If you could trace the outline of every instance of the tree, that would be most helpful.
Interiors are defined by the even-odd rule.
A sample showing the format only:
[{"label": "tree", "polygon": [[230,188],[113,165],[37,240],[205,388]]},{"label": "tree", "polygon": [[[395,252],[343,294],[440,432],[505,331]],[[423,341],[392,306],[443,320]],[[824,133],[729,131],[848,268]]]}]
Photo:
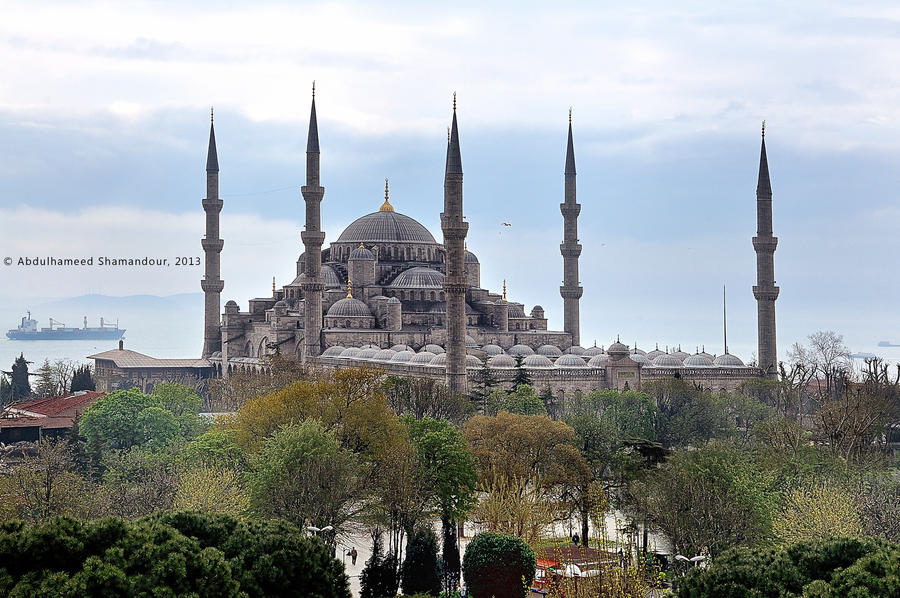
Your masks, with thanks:
[{"label": "tree", "polygon": [[678,590],[678,596],[684,598],[717,598],[723,596],[746,598],[785,596],[823,597],[838,596],[881,597],[895,596],[900,588],[900,546],[880,540],[836,537],[825,539],[807,540],[781,547],[737,548],[725,552],[706,568],[695,568],[682,582]]},{"label": "tree", "polygon": [[28,521],[42,521],[58,515],[72,515],[87,516],[90,512],[89,498],[92,494],[91,483],[75,472],[73,451],[66,442],[47,439],[37,445],[36,455],[28,456],[0,477],[0,518],[5,519],[19,518]]},{"label": "tree", "polygon": [[900,481],[885,476],[873,476],[863,480],[860,484],[855,494],[857,508],[860,513],[864,534],[873,537],[879,537],[900,544]]},{"label": "tree", "polygon": [[515,478],[511,479],[497,478],[480,487],[484,495],[475,508],[474,518],[482,528],[489,531],[512,535],[523,540],[530,545],[535,545],[544,537],[545,529],[560,515],[559,508],[552,503],[541,479]]},{"label": "tree", "polygon": [[514,357],[516,362],[515,371],[515,375],[513,381],[513,389],[521,385],[533,386],[533,381],[531,375],[523,365],[524,358],[521,354]]},{"label": "tree", "polygon": [[477,535],[467,547],[463,561],[463,573],[468,591],[475,598],[524,598],[527,594],[534,577],[537,561],[533,550],[522,540],[511,535],[486,532]]},{"label": "tree", "polygon": [[393,556],[385,557],[382,553],[381,531],[377,528],[373,531],[373,547],[371,557],[367,560],[360,577],[360,598],[395,598],[398,588],[397,565]]},{"label": "tree", "polygon": [[629,489],[629,501],[634,512],[664,534],[672,543],[674,551],[694,555],[706,551],[714,557],[730,547],[761,541],[768,536],[776,498],[771,474],[760,470],[744,449],[724,444],[713,444],[702,449],[676,452],[660,468],[650,471],[643,481],[633,483]]},{"label": "tree", "polygon": [[185,462],[194,464],[198,463],[222,469],[232,469],[236,471],[244,471],[247,467],[247,454],[238,446],[236,431],[230,428],[223,429],[211,429],[186,444],[182,450],[181,457]]},{"label": "tree", "polygon": [[494,370],[488,364],[488,359],[486,355],[482,360],[482,364],[474,378],[474,385],[470,395],[471,402],[477,407],[479,413],[483,415],[487,413],[487,400],[498,383]]},{"label": "tree", "polygon": [[811,373],[812,378],[819,383],[810,386],[819,402],[836,398],[843,390],[843,382],[852,370],[852,365],[849,348],[843,343],[843,336],[833,331],[817,331],[808,336],[808,345],[802,345],[795,343],[788,352],[788,360],[793,365],[799,365]]},{"label": "tree", "polygon": [[250,498],[237,472],[232,469],[220,469],[205,465],[199,465],[183,473],[178,480],[178,486],[173,499],[173,508],[179,510],[226,514],[243,520],[250,512]]},{"label": "tree", "polygon": [[437,549],[437,538],[433,531],[427,526],[418,526],[408,540],[405,558],[401,568],[401,585],[403,593],[409,595],[420,593],[435,596],[440,594],[442,587],[438,564]]},{"label": "tree", "polygon": [[868,393],[861,389],[849,389],[838,398],[828,400],[820,407],[815,420],[816,430],[828,448],[837,456],[847,461],[858,461],[866,457],[875,450],[874,442],[884,436],[886,428],[891,421],[891,406],[885,397]]},{"label": "tree", "polygon": [[31,385],[30,387],[28,364],[32,362],[26,361],[22,353],[13,364],[11,372],[11,383],[12,389],[11,398],[11,402],[25,401],[31,394]]},{"label": "tree", "polygon": [[70,392],[76,392],[85,390],[90,391],[96,391],[96,385],[92,373],[92,369],[90,365],[85,364],[75,368],[72,377],[70,387]]},{"label": "tree", "polygon": [[448,421],[458,424],[463,422],[468,417],[472,410],[472,406],[465,396],[451,392],[447,386],[435,380],[431,379],[392,376],[388,376],[385,381],[385,391],[390,408],[398,415],[409,415],[416,419],[428,417],[435,419]]},{"label": "tree", "polygon": [[490,401],[493,407],[492,412],[505,411],[521,415],[546,415],[547,411],[543,401],[536,393],[533,386],[522,384],[517,386],[511,391],[507,392],[500,390],[495,390],[490,397]]},{"label": "tree", "polygon": [[702,446],[714,438],[725,438],[731,436],[733,425],[727,414],[724,401],[682,379],[669,378],[644,384],[642,389],[657,402],[656,438],[666,447],[683,446]]},{"label": "tree", "polygon": [[12,387],[6,377],[6,372],[0,372],[0,408],[2,408],[12,401]]},{"label": "tree", "polygon": [[252,504],[256,512],[264,516],[281,518],[301,527],[312,525],[319,527],[332,526],[335,530],[326,538],[333,546],[335,537],[363,509],[364,503],[360,500],[365,480],[362,467],[356,455],[341,447],[334,434],[326,430],[316,420],[306,420],[300,424],[286,425],[265,440],[261,451],[253,457],[248,482]]},{"label": "tree", "polygon": [[801,540],[809,540],[832,536],[857,536],[862,534],[862,526],[853,495],[848,491],[833,484],[821,483],[816,485],[796,488],[788,493],[781,511],[773,520],[773,533],[776,539],[784,545]]},{"label": "tree", "polygon": [[442,539],[442,554],[441,571],[444,593],[449,596],[458,590],[461,572],[461,565],[455,525],[448,525],[446,521],[442,520],[442,526],[443,530]]},{"label": "tree", "polygon": [[177,459],[178,447],[169,445],[157,450],[143,446],[134,446],[127,450],[111,451],[105,454],[101,464],[103,471],[102,484],[98,497],[108,514],[130,519],[149,515],[159,511],[172,508],[180,477],[187,466]]}]

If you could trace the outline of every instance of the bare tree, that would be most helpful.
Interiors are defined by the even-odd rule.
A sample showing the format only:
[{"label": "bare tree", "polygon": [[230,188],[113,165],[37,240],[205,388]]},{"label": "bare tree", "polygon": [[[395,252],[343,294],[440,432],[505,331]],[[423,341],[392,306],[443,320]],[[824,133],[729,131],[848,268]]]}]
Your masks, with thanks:
[{"label": "bare tree", "polygon": [[802,345],[795,343],[788,352],[788,358],[791,365],[802,369],[813,374],[807,386],[820,402],[839,397],[843,389],[840,385],[852,372],[852,362],[849,348],[844,344],[843,336],[833,331],[817,331],[808,336],[808,345]]}]

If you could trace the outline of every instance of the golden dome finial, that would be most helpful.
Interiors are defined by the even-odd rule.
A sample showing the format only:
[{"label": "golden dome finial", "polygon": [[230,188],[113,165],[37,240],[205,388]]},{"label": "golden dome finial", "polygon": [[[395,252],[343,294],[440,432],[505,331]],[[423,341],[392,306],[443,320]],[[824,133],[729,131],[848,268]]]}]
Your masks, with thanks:
[{"label": "golden dome finial", "polygon": [[348,273],[348,287],[347,298],[353,298],[352,295],[352,279]]},{"label": "golden dome finial", "polygon": [[389,201],[389,187],[388,180],[386,177],[385,182],[385,195],[384,202],[378,211],[387,212],[393,212],[394,210],[392,206]]},{"label": "golden dome finial", "polygon": [[360,242],[359,248],[365,248],[363,242]]},{"label": "golden dome finial", "polygon": [[507,294],[506,281],[504,278],[503,283],[503,294],[502,299],[505,303],[507,300]]}]

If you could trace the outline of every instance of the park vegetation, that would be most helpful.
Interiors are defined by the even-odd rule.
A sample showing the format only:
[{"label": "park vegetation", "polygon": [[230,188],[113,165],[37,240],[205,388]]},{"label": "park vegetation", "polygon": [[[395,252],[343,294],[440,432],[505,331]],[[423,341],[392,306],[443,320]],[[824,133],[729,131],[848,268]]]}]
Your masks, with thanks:
[{"label": "park vegetation", "polygon": [[[651,588],[675,584],[681,596],[756,595],[752,584],[791,578],[784,595],[836,596],[857,579],[875,597],[895,583],[897,544],[900,540],[900,481],[893,449],[900,420],[900,374],[876,359],[854,372],[838,335],[817,332],[806,346],[794,346],[778,380],[752,379],[734,392],[709,389],[675,378],[642,385],[641,390],[556,394],[549,388],[536,388],[523,367],[512,385],[500,385],[485,367],[468,397],[457,396],[435,381],[397,378],[376,369],[315,370],[276,356],[265,373],[243,373],[211,383],[201,397],[194,388],[164,383],[147,395],[135,389],[110,392],[86,410],[70,437],[44,442],[0,473],[0,518],[9,537],[97,534],[113,525],[129,547],[182,535],[155,553],[166,559],[200,558],[223,595],[251,587],[250,557],[239,557],[225,529],[261,544],[266,529],[293,530],[298,555],[322,547],[331,556],[366,537],[368,554],[360,581],[364,598],[412,595],[452,596],[464,580],[472,595],[521,596],[532,580],[535,552],[571,542],[569,535],[608,556],[601,575],[563,590],[567,596],[643,597]],[[102,582],[150,588],[159,581],[111,538],[102,552],[83,552],[66,567],[32,559],[33,571],[0,569],[0,588],[52,588],[63,596]],[[698,558],[705,568],[652,556],[661,551]],[[462,557],[459,532],[478,531]],[[327,558],[315,567],[342,572],[340,559]],[[737,588],[743,582],[748,590],[711,594],[718,583]],[[212,421],[200,415],[209,409],[231,412]],[[507,579],[500,586],[480,585],[483,579]]]}]

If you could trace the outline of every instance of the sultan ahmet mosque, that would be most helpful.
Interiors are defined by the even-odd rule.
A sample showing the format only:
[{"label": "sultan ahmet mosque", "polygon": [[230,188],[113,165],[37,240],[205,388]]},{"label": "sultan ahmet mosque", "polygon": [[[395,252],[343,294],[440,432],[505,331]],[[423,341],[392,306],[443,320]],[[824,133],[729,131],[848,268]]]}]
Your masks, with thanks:
[{"label": "sultan ahmet mosque", "polygon": [[772,235],[771,193],[763,128],[757,192],[758,234],[752,241],[757,254],[757,283],[753,290],[758,302],[759,366],[747,366],[734,355],[682,352],[646,351],[615,341],[604,347],[582,348],[579,335],[579,306],[583,291],[578,279],[578,262],[582,247],[578,242],[575,156],[570,112],[564,174],[562,255],[564,330],[550,331],[542,306],[528,308],[501,293],[481,287],[479,258],[464,245],[468,226],[463,217],[462,166],[455,97],[446,157],[442,222],[443,243],[417,221],[396,211],[390,203],[388,181],[379,210],[356,219],[326,248],[320,218],[325,192],[319,178],[319,140],[314,89],[306,152],[306,184],[301,188],[306,208],[305,229],[300,233],[304,248],[296,263],[296,279],[263,298],[249,299],[245,311],[232,299],[221,312],[220,254],[224,245],[219,235],[219,214],[223,206],[218,187],[218,161],[214,129],[211,122],[207,163],[206,234],[202,242],[206,270],[201,285],[205,295],[205,334],[203,354],[213,375],[226,376],[235,370],[258,368],[266,354],[277,352],[328,367],[371,365],[393,373],[443,379],[456,391],[465,392],[473,376],[486,362],[500,381],[512,379],[519,355],[537,385],[560,393],[608,388],[640,387],[641,382],[675,375],[713,389],[734,388],[749,377],[775,377],[776,363],[774,304],[779,292],[774,283],[773,255],[778,239]]}]

